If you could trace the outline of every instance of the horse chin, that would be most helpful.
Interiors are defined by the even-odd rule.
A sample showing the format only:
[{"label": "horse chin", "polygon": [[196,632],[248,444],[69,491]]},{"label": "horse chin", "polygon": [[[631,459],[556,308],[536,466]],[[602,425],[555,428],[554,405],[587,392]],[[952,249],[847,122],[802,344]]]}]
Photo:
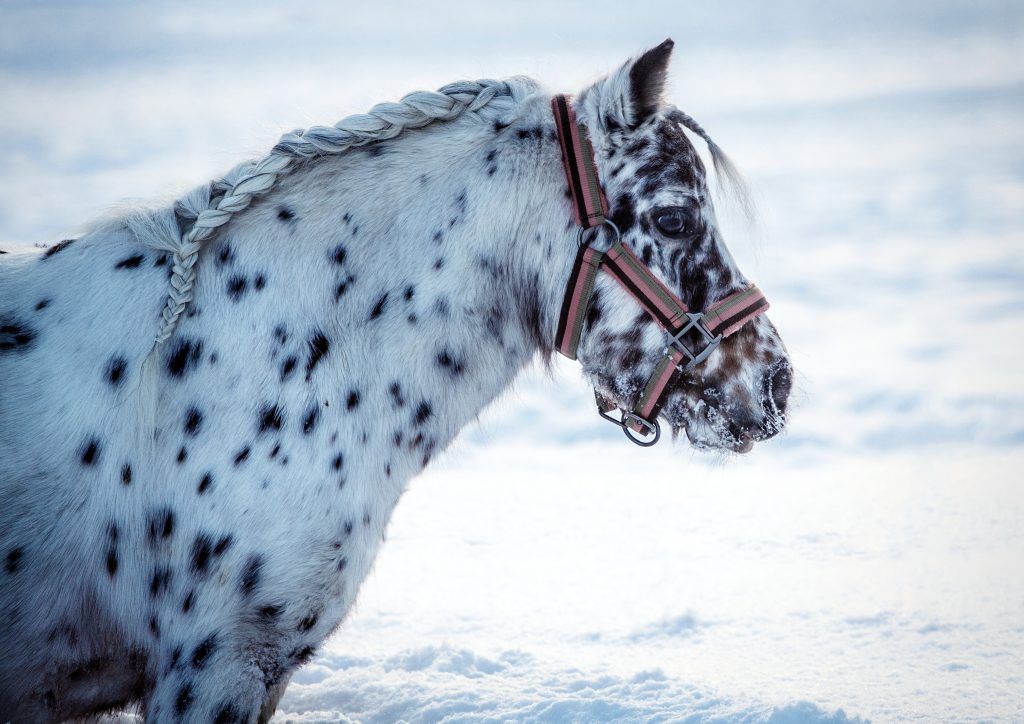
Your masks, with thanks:
[{"label": "horse chin", "polygon": [[738,437],[730,430],[730,426],[717,409],[700,402],[697,406],[703,408],[699,411],[681,403],[669,410],[665,417],[671,427],[674,439],[679,439],[684,432],[692,448],[704,452],[719,452],[745,454],[753,449],[755,440],[747,436]]}]

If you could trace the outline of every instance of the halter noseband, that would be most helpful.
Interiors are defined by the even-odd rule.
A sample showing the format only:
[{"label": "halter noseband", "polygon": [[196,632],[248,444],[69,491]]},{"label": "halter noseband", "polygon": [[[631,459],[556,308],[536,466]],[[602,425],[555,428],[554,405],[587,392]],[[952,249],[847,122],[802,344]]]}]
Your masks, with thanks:
[{"label": "halter noseband", "polygon": [[[620,410],[619,420],[609,414],[618,406],[595,390],[599,415],[622,428],[628,438],[640,446],[652,446],[660,439],[660,426],[657,419],[667,393],[676,379],[706,360],[722,340],[768,309],[769,304],[760,290],[754,285],[721,299],[702,312],[693,312],[622,242],[618,228],[607,218],[608,206],[600,181],[587,129],[577,121],[569,97],[557,94],[551,101],[576,220],[580,226],[579,247],[566,290],[556,335],[556,349],[569,359],[575,359],[598,271],[605,270],[632,296],[666,333],[663,355],[633,410]],[[603,253],[583,241],[584,232],[606,224],[615,234],[615,242]],[[692,331],[700,336],[699,347],[690,350],[682,339]]]}]

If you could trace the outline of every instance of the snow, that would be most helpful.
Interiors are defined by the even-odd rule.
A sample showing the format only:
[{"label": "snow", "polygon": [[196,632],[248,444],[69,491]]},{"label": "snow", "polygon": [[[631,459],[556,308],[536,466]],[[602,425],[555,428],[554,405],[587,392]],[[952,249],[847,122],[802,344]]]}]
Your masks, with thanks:
[{"label": "snow", "polygon": [[765,289],[799,372],[790,432],[741,459],[692,454],[683,444],[641,451],[594,414],[591,397],[571,363],[530,372],[407,491],[394,517],[385,547],[349,621],[293,680],[275,721],[723,721],[1024,720],[1024,336],[1024,66],[1020,66],[1024,12],[1009,4],[934,2],[629,3],[461,5],[447,1],[429,6],[282,6],[270,3],[80,5],[9,3],[0,11],[0,240],[56,241],[121,198],[173,194],[268,146],[282,130],[332,120],[417,87],[435,87],[454,78],[531,73],[559,89],[577,88],[629,54],[670,34],[678,41],[671,98],[699,120],[749,175],[763,219],[753,231],[726,213],[726,237],[743,268]]}]

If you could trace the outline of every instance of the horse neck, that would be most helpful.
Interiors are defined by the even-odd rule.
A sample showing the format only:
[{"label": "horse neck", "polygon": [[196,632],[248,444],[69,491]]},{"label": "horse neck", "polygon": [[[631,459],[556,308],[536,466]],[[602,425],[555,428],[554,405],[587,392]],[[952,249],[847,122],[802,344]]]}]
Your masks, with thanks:
[{"label": "horse neck", "polygon": [[538,352],[550,353],[565,283],[575,251],[559,153],[546,104],[540,98],[504,129],[469,118],[435,125],[388,142],[300,165],[272,191],[229,224],[201,258],[193,310],[167,345],[167,360],[181,355],[182,345],[202,341],[212,371],[249,409],[274,405],[297,432],[314,409],[329,433],[364,447],[387,448],[387,477],[415,472],[493,399]]}]

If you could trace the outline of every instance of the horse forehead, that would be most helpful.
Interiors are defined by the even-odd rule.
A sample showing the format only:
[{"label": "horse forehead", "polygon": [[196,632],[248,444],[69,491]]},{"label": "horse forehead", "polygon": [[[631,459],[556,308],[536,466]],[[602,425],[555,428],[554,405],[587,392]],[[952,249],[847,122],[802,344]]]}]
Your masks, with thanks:
[{"label": "horse forehead", "polygon": [[625,173],[619,174],[618,190],[633,196],[635,201],[652,198],[659,192],[684,192],[699,196],[705,181],[705,172],[703,164],[694,146],[676,122],[660,117],[656,117],[644,124],[616,149],[612,159],[614,164],[624,164]]}]

